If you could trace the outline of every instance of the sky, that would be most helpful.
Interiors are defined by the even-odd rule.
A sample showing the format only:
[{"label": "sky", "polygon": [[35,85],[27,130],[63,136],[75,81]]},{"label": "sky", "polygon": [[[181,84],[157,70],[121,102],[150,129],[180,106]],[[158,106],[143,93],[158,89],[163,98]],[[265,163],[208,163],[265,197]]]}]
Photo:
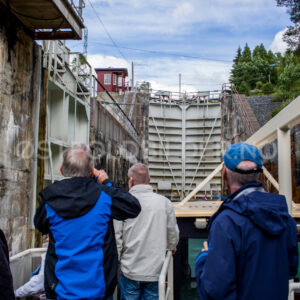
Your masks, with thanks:
[{"label": "sky", "polygon": [[[149,81],[153,90],[168,90],[176,92],[179,90],[179,73],[181,74],[182,90],[187,92],[220,90],[223,83],[228,82],[233,59],[239,46],[244,47],[247,42],[252,50],[256,45],[263,43],[267,49],[275,51],[284,52],[286,46],[282,39],[282,35],[286,27],[291,25],[286,8],[276,7],[276,0],[191,0],[187,1],[165,0],[85,0],[85,7],[83,11],[84,22],[88,29],[88,60],[94,68],[109,67],[126,67],[131,75],[131,65],[133,61],[135,82]],[[72,51],[83,51],[83,41],[69,41],[67,44]]]}]

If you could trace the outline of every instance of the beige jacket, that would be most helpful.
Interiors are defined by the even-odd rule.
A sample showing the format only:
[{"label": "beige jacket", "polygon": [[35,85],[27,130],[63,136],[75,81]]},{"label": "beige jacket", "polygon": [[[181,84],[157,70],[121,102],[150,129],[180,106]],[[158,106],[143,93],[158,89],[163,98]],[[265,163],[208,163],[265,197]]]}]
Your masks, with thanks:
[{"label": "beige jacket", "polygon": [[154,192],[150,185],[137,185],[131,188],[129,192],[139,200],[142,208],[141,212],[137,218],[124,221],[114,221],[115,230],[118,250],[121,266],[122,273],[129,279],[139,281],[158,281],[159,276],[165,257],[167,249],[171,250],[175,249],[179,239],[179,232],[172,203],[170,200]]}]

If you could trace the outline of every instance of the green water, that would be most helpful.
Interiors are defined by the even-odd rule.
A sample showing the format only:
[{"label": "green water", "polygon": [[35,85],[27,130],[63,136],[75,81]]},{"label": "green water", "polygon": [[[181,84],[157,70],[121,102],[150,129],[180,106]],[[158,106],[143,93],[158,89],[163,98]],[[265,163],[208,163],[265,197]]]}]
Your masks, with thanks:
[{"label": "green water", "polygon": [[200,299],[198,295],[197,288],[197,286],[195,276],[195,262],[196,258],[203,248],[203,242],[207,240],[206,239],[202,239],[190,238],[188,241],[188,261],[190,272],[190,276],[182,283],[181,290],[181,299],[184,300],[198,300]]},{"label": "green water", "polygon": [[[203,247],[203,242],[207,240],[205,239],[198,239],[190,238],[188,241],[188,262],[190,270],[190,278],[188,278],[182,283],[181,290],[181,299],[184,300],[198,300],[200,299],[198,295],[196,284],[195,273],[195,262],[196,258],[202,249]],[[298,271],[297,275],[300,279],[300,264],[298,264]],[[300,257],[300,243],[298,243],[298,249],[299,259]]]}]

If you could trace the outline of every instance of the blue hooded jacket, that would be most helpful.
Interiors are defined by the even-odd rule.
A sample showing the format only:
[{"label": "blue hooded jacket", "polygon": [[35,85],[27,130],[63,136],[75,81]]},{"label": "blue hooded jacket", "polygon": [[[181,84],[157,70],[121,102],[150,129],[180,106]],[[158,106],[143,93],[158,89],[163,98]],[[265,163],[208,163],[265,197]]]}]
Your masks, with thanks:
[{"label": "blue hooded jacket", "polygon": [[129,193],[119,188],[107,179],[102,184],[98,184],[94,178],[75,177],[56,182],[40,192],[42,200],[34,218],[35,227],[43,234],[49,234],[49,243],[45,263],[45,288],[47,299],[68,300],[101,300],[109,298],[113,294],[117,281],[118,258],[113,223],[113,219],[122,220],[135,217],[140,213],[141,207],[137,199]]},{"label": "blue hooded jacket", "polygon": [[196,261],[196,277],[201,300],[230,300],[234,299],[245,300],[264,300],[268,299],[281,300],[288,298],[288,280],[296,276],[298,264],[298,253],[296,224],[293,218],[289,215],[285,198],[284,196],[265,192],[260,183],[255,182],[245,185],[232,195],[230,200],[223,203],[221,207],[212,218],[209,225],[210,232],[208,241],[209,251],[200,253]]}]

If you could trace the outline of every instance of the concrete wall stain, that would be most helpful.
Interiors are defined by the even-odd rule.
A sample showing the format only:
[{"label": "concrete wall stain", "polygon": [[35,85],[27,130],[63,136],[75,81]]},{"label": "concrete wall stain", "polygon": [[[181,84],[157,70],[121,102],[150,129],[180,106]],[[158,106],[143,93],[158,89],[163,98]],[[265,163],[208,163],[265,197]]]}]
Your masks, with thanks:
[{"label": "concrete wall stain", "polygon": [[36,94],[33,88],[35,84],[33,79],[36,68],[35,62],[39,52],[38,49],[31,36],[26,33],[24,28],[8,13],[4,13],[1,6],[0,45],[0,159],[1,163],[0,170],[0,228],[4,230],[8,242],[10,253],[14,254],[28,248],[30,244],[30,238],[29,234],[32,220],[32,209],[33,173],[34,155],[32,155],[32,146],[35,140],[34,124],[36,120],[34,114],[37,101]]}]

